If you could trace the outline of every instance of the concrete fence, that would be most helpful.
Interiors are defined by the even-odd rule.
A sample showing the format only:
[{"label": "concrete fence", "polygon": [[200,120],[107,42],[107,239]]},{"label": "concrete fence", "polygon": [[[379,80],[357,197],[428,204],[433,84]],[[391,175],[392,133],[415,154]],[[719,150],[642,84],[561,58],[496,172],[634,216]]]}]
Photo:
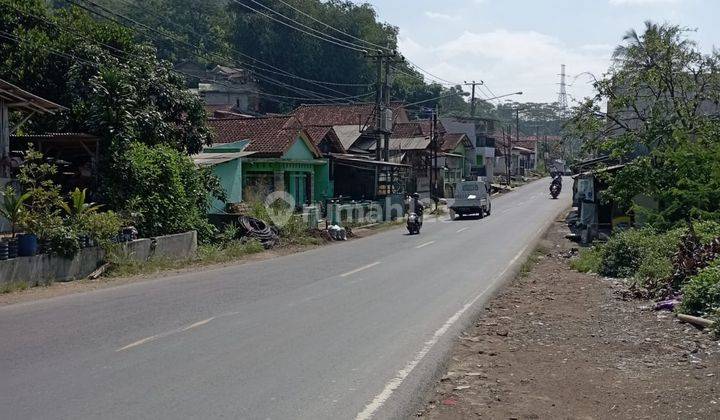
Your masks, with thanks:
[{"label": "concrete fence", "polygon": [[[43,285],[54,281],[63,282],[85,278],[105,262],[105,251],[99,247],[81,249],[73,258],[66,258],[44,254],[31,257],[21,257],[0,261],[0,285],[25,282],[30,286]],[[195,257],[197,250],[197,235],[195,231],[152,238],[146,238],[122,244],[121,250],[127,257],[137,261],[146,261],[152,259],[166,259],[181,260]]]}]

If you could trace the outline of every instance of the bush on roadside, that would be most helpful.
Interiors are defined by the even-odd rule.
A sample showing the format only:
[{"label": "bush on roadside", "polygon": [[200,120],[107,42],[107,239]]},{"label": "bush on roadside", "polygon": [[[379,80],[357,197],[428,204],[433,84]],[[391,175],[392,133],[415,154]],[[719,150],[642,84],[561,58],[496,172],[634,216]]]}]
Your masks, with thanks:
[{"label": "bush on roadside", "polygon": [[126,213],[135,215],[134,222],[143,236],[156,236],[184,232],[190,230],[197,230],[199,240],[205,241],[213,237],[214,230],[207,219],[206,213],[211,195],[219,198],[223,198],[215,178],[204,170],[196,168],[191,159],[185,155],[169,147],[163,146],[149,146],[139,143],[132,143],[115,166],[116,173],[110,178],[113,182],[105,186],[107,196],[112,208],[123,209]]},{"label": "bush on roadside", "polygon": [[663,246],[662,242],[656,232],[651,229],[629,229],[613,235],[603,247],[603,256],[600,268],[600,274],[607,276],[619,278],[626,278],[633,277],[641,266],[645,257]]},{"label": "bush on roadside", "polygon": [[683,297],[682,301],[678,309],[681,313],[700,316],[706,316],[715,315],[720,309],[720,262],[717,262],[712,265],[702,270],[696,275],[690,278],[683,286],[681,290]]},{"label": "bush on roadside", "polygon": [[580,272],[587,273],[599,273],[602,263],[604,246],[600,245],[597,245],[592,247],[581,249],[578,257],[574,259],[570,262],[571,268]]}]

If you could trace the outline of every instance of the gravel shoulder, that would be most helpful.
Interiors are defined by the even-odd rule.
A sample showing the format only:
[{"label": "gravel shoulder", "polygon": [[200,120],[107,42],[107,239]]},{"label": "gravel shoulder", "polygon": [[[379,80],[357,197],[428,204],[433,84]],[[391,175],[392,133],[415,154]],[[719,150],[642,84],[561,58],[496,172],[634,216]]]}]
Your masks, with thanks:
[{"label": "gravel shoulder", "polygon": [[634,419],[679,418],[720,419],[720,344],[707,334],[676,320],[671,313],[653,311],[649,302],[625,299],[623,282],[575,272],[569,268],[568,259],[575,245],[564,238],[566,229],[562,223],[555,223],[522,273],[490,302],[472,327],[456,339],[445,376],[425,395],[426,404],[418,413],[418,417],[434,419],[490,418],[495,419],[578,419],[607,418]]}]

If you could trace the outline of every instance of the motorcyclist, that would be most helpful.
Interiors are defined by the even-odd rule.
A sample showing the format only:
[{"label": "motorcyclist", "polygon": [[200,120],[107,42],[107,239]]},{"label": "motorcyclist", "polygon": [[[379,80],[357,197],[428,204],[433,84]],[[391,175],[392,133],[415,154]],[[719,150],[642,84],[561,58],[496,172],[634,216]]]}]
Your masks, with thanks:
[{"label": "motorcyclist", "polygon": [[409,205],[409,211],[416,214],[422,222],[424,206],[422,202],[420,201],[420,197],[418,193],[412,193]]}]

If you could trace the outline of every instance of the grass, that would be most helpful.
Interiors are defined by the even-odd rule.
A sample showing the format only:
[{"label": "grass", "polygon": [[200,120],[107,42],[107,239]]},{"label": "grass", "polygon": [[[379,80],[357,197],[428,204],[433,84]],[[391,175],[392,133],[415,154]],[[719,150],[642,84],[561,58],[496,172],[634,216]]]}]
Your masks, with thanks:
[{"label": "grass", "polygon": [[571,268],[577,271],[585,273],[599,273],[602,263],[603,256],[602,253],[602,249],[598,247],[593,247],[589,248],[581,249],[579,256],[571,261],[570,264]]},{"label": "grass", "polygon": [[542,247],[538,247],[527,259],[520,268],[518,275],[520,278],[524,278],[528,276],[531,272],[533,268],[539,261],[546,252]]},{"label": "grass", "polygon": [[29,284],[27,282],[19,281],[14,282],[4,283],[0,285],[0,294],[14,293],[20,291],[29,289]]},{"label": "grass", "polygon": [[108,257],[110,268],[105,272],[105,277],[127,277],[155,273],[167,270],[174,270],[191,267],[218,264],[236,261],[246,256],[259,253],[265,250],[258,241],[241,242],[237,241],[231,241],[223,244],[213,244],[199,245],[196,258],[174,260],[163,258],[154,258],[147,261],[137,261],[126,254],[118,252],[111,253]]}]

